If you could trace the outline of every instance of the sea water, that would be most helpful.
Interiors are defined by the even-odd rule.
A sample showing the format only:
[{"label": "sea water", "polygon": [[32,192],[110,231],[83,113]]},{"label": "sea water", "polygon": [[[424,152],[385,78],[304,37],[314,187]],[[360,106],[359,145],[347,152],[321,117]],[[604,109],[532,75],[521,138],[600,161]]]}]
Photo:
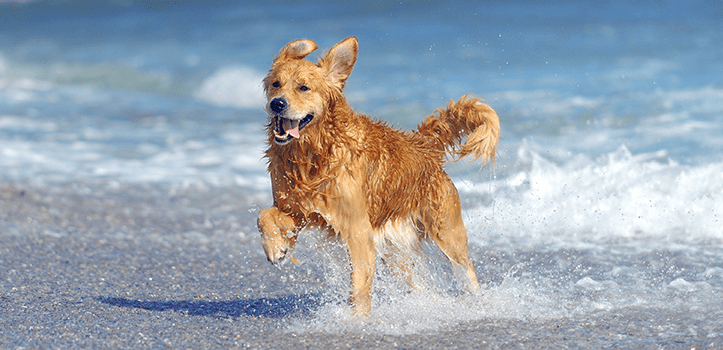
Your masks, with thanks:
[{"label": "sea water", "polygon": [[[429,247],[420,289],[408,289],[381,266],[375,280],[373,315],[370,322],[356,322],[345,303],[348,274],[343,249],[304,237],[298,253],[306,261],[302,267],[284,266],[277,273],[292,280],[301,273],[329,287],[309,317],[292,318],[288,332],[364,332],[414,335],[464,324],[582,319],[589,316],[642,313],[648,321],[636,324],[664,337],[679,329],[712,340],[723,338],[723,82],[723,8],[717,1],[606,2],[405,2],[350,4],[335,2],[139,2],[0,2],[0,181],[65,191],[82,187],[154,186],[171,190],[241,188],[250,196],[252,212],[271,204],[270,182],[265,170],[264,102],[260,82],[278,50],[293,39],[311,38],[324,49],[351,35],[360,40],[359,57],[345,91],[353,108],[409,130],[435,109],[468,92],[483,98],[499,113],[502,129],[498,155],[493,165],[485,167],[462,160],[448,167],[461,195],[473,262],[483,287],[479,293],[466,293],[447,279],[453,273],[433,247]],[[246,238],[244,250],[259,249],[257,239]],[[255,237],[256,232],[240,232],[240,237]]]}]

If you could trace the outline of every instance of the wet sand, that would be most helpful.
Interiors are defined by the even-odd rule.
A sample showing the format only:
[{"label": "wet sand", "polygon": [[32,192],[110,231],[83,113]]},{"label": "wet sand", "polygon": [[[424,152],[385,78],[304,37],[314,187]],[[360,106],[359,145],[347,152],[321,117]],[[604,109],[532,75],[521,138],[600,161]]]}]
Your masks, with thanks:
[{"label": "wet sand", "polygon": [[[719,337],[711,337],[705,332],[690,332],[689,326],[701,320],[648,308],[627,308],[624,314],[607,313],[552,321],[530,321],[490,319],[459,324],[452,328],[409,335],[372,334],[361,332],[320,333],[288,331],[289,320],[308,317],[325,302],[317,291],[322,287],[314,279],[286,282],[285,274],[266,262],[255,226],[254,205],[267,205],[265,197],[250,197],[244,189],[203,189],[99,184],[38,186],[3,182],[0,186],[0,311],[0,348],[418,348],[425,349],[454,348],[679,348],[715,348],[721,345]],[[658,320],[668,318],[677,320],[661,330]],[[473,259],[484,259],[478,249],[473,252]]]}]

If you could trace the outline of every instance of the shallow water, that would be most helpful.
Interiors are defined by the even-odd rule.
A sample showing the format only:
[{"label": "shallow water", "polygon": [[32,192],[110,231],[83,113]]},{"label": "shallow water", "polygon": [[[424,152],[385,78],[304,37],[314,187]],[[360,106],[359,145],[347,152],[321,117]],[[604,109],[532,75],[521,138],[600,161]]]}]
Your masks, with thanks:
[{"label": "shallow water", "polygon": [[[723,61],[723,8],[715,2],[600,3],[596,4],[507,2],[457,4],[448,2],[390,4],[195,2],[165,6],[120,1],[104,3],[0,2],[0,175],[7,201],[2,236],[14,244],[39,237],[133,240],[139,246],[166,241],[185,246],[192,261],[195,245],[225,252],[217,256],[239,277],[222,291],[246,300],[264,300],[272,305],[255,313],[229,312],[242,326],[309,339],[347,333],[360,346],[376,346],[363,335],[405,337],[421,348],[436,333],[441,343],[468,334],[463,343],[497,347],[546,335],[546,346],[682,347],[720,344],[723,331],[721,301],[723,286],[723,117]],[[422,290],[411,290],[381,264],[374,284],[374,314],[364,322],[351,317],[345,301],[348,282],[343,249],[336,243],[319,243],[310,232],[297,253],[305,264],[266,267],[253,219],[256,210],[270,205],[270,186],[263,159],[265,119],[260,81],[278,50],[289,41],[307,36],[327,48],[350,34],[360,39],[360,56],[345,91],[354,109],[411,129],[428,113],[467,92],[483,98],[501,115],[502,137],[494,168],[459,162],[448,166],[462,197],[475,267],[486,288],[472,295],[459,290],[450,268],[432,247],[420,260]],[[105,292],[102,305],[164,312],[163,305],[130,304],[131,297]],[[20,191],[45,198],[17,208]],[[89,221],[73,217],[73,207],[88,213]],[[43,206],[63,208],[45,218]],[[8,296],[16,285],[7,281],[2,285]],[[136,287],[139,299],[150,293]]]}]

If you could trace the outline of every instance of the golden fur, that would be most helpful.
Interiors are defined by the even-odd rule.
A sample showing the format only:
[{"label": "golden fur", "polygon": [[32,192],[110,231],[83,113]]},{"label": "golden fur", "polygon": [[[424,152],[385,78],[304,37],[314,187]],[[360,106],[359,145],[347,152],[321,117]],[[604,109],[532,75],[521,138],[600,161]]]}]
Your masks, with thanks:
[{"label": "golden fur", "polygon": [[485,162],[494,159],[500,128],[497,114],[479,99],[463,96],[458,102],[450,101],[444,110],[438,110],[418,125],[417,131],[401,131],[354,111],[345,100],[342,90],[357,58],[358,43],[356,38],[350,37],[337,44],[316,64],[303,59],[318,47],[313,41],[304,39],[291,42],[280,51],[264,81],[267,100],[269,147],[265,154],[268,159],[274,202],[273,207],[260,211],[257,224],[262,234],[262,243],[269,262],[276,264],[289,255],[302,229],[313,228],[327,231],[329,235],[340,237],[346,244],[352,268],[350,301],[356,312],[367,314],[371,306],[371,286],[375,269],[377,247],[383,245],[393,248],[385,250],[400,253],[397,266],[406,273],[405,253],[417,247],[422,239],[434,240],[450,261],[465,270],[470,290],[478,289],[477,277],[468,256],[467,233],[462,218],[458,192],[443,168],[447,153],[462,157],[470,155]]}]

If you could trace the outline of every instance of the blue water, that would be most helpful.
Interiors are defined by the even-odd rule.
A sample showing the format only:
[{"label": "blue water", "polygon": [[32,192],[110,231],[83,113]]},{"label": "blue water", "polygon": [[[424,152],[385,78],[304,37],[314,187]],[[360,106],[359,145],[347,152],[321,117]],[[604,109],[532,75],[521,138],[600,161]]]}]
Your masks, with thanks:
[{"label": "blue water", "polygon": [[[502,133],[496,167],[480,170],[478,164],[454,163],[449,170],[461,193],[468,227],[478,272],[489,283],[486,296],[457,303],[453,297],[422,314],[413,313],[427,298],[390,300],[377,331],[412,333],[479,319],[573,318],[593,312],[622,312],[629,308],[654,308],[669,304],[671,313],[713,310],[694,319],[702,337],[722,338],[720,299],[723,292],[723,126],[723,7],[718,1],[596,2],[536,2],[532,1],[344,3],[340,2],[156,2],[129,1],[0,3],[0,181],[54,188],[66,183],[155,185],[202,188],[242,187],[262,207],[270,205],[270,182],[265,172],[263,126],[266,120],[260,82],[278,50],[294,38],[312,38],[324,49],[352,34],[360,40],[360,54],[345,93],[354,108],[403,128],[413,128],[425,115],[468,92],[483,98],[500,114]],[[299,320],[296,329],[334,332],[341,317],[330,305],[315,322]],[[650,268],[653,257],[675,261],[664,269]],[[579,268],[570,261],[570,252],[587,257]],[[512,294],[527,301],[521,307]],[[494,262],[508,259],[504,268]],[[560,263],[539,262],[540,257]]]}]

